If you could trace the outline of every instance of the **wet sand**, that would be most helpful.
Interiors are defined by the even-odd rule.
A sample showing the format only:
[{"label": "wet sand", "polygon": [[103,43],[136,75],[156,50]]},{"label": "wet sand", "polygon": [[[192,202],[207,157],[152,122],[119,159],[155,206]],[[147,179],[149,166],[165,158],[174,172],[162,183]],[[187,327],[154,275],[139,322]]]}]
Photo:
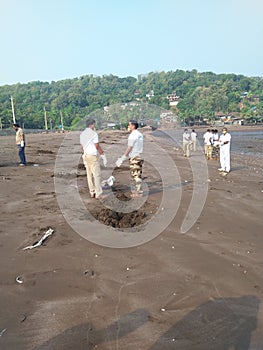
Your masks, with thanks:
[{"label": "wet sand", "polygon": [[[143,175],[149,191],[142,206],[136,212],[120,218],[103,203],[89,198],[85,171],[80,163],[76,171],[77,181],[70,172],[58,173],[68,185],[67,190],[77,189],[88,215],[82,214],[82,220],[88,227],[91,213],[95,221],[116,227],[121,236],[125,227],[131,227],[135,234],[143,236],[148,223],[152,221],[160,209],[164,216],[174,212],[171,222],[163,231],[147,243],[129,248],[110,248],[90,242],[75,231],[63,215],[57,201],[58,191],[54,184],[54,169],[58,151],[63,149],[62,144],[65,136],[71,138],[75,156],[79,157],[75,137],[78,133],[27,135],[26,153],[29,164],[23,168],[18,166],[18,157],[13,136],[2,136],[0,154],[1,221],[0,232],[1,281],[0,350],[73,349],[155,350],[177,349],[184,350],[263,349],[262,239],[263,179],[263,165],[259,157],[237,153],[232,154],[232,171],[225,177],[220,176],[217,170],[219,162],[215,160],[207,162],[207,178],[200,177],[198,164],[203,164],[202,150],[198,149],[189,159],[183,157],[180,146],[169,139],[157,137],[151,131],[144,131],[146,152]],[[120,169],[113,169],[114,160],[124,152],[126,145],[127,133],[115,131],[100,133],[101,144],[109,158],[109,170],[102,168],[102,179],[108,178],[108,171],[112,170],[116,180],[113,191],[120,201],[129,202],[129,170],[126,162]],[[154,168],[152,158],[156,156],[153,145],[158,145],[165,153],[167,160],[171,157],[178,172],[173,183],[163,186],[161,174]],[[200,195],[206,193],[204,204],[200,199],[201,213],[187,232],[183,233],[181,229],[193,197],[197,182]],[[28,251],[22,249],[38,241],[50,226],[55,232],[41,246]],[[163,208],[163,198],[173,191],[180,194],[181,198],[169,199]],[[112,144],[116,144],[118,153],[111,152]],[[21,283],[16,282],[16,276],[20,276]]]}]

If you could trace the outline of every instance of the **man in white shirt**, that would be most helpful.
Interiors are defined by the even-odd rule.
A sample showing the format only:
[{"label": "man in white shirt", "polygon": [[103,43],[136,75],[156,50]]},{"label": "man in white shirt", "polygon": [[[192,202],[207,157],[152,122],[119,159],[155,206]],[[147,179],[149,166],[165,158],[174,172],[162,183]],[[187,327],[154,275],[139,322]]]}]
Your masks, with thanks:
[{"label": "man in white shirt", "polygon": [[138,122],[132,119],[129,123],[128,127],[131,133],[128,139],[128,146],[123,156],[119,158],[116,162],[116,167],[120,167],[123,162],[129,157],[130,170],[131,174],[132,181],[135,185],[135,189],[132,188],[132,192],[131,197],[135,198],[136,197],[142,197],[143,193],[142,188],[142,167],[143,161],[142,157],[143,147],[143,135],[138,130]]},{"label": "man in white shirt", "polygon": [[191,148],[195,153],[196,149],[197,133],[196,133],[194,129],[193,129],[191,133]]},{"label": "man in white shirt", "polygon": [[213,136],[210,130],[211,129],[207,129],[206,134],[205,132],[203,136],[204,142],[204,152],[207,158],[208,159],[212,159],[212,149],[213,151],[212,142],[212,136]]},{"label": "man in white shirt", "polygon": [[188,134],[188,129],[185,129],[183,135],[183,156],[185,157],[189,157],[190,153],[190,146],[191,138],[189,132]]},{"label": "man in white shirt", "polygon": [[86,122],[86,128],[80,135],[80,143],[82,147],[83,154],[82,156],[83,160],[87,173],[87,180],[91,198],[102,199],[106,197],[102,194],[101,179],[101,172],[99,158],[100,155],[102,159],[105,167],[107,165],[107,161],[106,156],[101,148],[99,144],[98,134],[94,131],[95,125],[95,120],[89,118]]},{"label": "man in white shirt", "polygon": [[222,133],[219,138],[220,150],[220,162],[221,168],[217,169],[220,171],[226,173],[230,172],[230,147],[231,135],[227,132],[227,128],[224,127],[222,130]]}]

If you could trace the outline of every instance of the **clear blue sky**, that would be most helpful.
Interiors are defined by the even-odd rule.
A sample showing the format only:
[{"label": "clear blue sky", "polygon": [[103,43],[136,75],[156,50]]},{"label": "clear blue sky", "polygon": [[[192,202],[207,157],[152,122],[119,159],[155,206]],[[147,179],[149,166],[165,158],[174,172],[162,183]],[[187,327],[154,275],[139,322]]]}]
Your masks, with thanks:
[{"label": "clear blue sky", "polygon": [[196,69],[201,72],[210,71],[217,73],[233,73],[251,76],[263,76],[263,0],[88,0],[0,0],[1,51],[0,56],[0,85],[37,81],[55,81],[90,74],[102,76],[112,74],[120,77],[133,76],[150,72],[171,71],[178,69],[189,70]]}]

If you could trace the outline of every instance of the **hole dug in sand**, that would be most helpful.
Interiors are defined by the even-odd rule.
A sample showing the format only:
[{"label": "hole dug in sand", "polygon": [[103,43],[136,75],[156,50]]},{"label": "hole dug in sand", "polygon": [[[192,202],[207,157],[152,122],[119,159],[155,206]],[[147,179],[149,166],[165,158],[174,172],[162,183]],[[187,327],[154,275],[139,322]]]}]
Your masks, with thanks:
[{"label": "hole dug in sand", "polygon": [[[108,208],[97,207],[92,210],[92,214],[97,220],[106,225],[116,228],[131,228],[139,226],[145,223],[149,220],[156,210],[154,205],[146,201],[139,210],[135,210],[128,213],[118,212]],[[117,193],[116,196],[120,201],[126,202],[132,200],[123,193]]]}]

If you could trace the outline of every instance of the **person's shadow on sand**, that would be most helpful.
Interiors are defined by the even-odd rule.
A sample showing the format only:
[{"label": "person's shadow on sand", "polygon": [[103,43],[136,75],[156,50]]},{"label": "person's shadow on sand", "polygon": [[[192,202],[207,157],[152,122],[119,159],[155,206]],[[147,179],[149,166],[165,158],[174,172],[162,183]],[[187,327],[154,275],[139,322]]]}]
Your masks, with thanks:
[{"label": "person's shadow on sand", "polygon": [[103,329],[99,330],[95,330],[90,323],[85,324],[76,326],[67,330],[38,347],[33,350],[49,350],[53,349],[74,350],[89,350],[93,349],[97,345],[121,338],[134,331],[143,325],[148,322],[149,312],[144,309],[139,309],[135,311],[123,316],[117,321],[113,323],[109,326]]},{"label": "person's shadow on sand", "polygon": [[252,331],[256,329],[257,325],[257,316],[259,305],[259,300],[254,296],[245,296],[238,298],[222,298],[204,303],[188,314],[179,321],[162,336],[149,350],[169,350],[173,349],[186,350],[248,350],[250,344]]},{"label": "person's shadow on sand", "polygon": [[[157,340],[148,350],[170,350],[174,349],[185,350],[249,350],[252,331],[256,329],[257,325],[257,316],[259,305],[259,299],[254,296],[246,296],[238,298],[222,298],[206,302],[202,304],[179,321]],[[90,350],[101,344],[121,338],[134,331],[148,322],[150,314],[144,309],[140,309],[123,316],[116,322],[104,329],[98,330],[93,329],[92,324],[79,325],[69,329],[36,348],[34,350],[60,349],[67,350]],[[147,349],[141,346],[141,350]]]}]

